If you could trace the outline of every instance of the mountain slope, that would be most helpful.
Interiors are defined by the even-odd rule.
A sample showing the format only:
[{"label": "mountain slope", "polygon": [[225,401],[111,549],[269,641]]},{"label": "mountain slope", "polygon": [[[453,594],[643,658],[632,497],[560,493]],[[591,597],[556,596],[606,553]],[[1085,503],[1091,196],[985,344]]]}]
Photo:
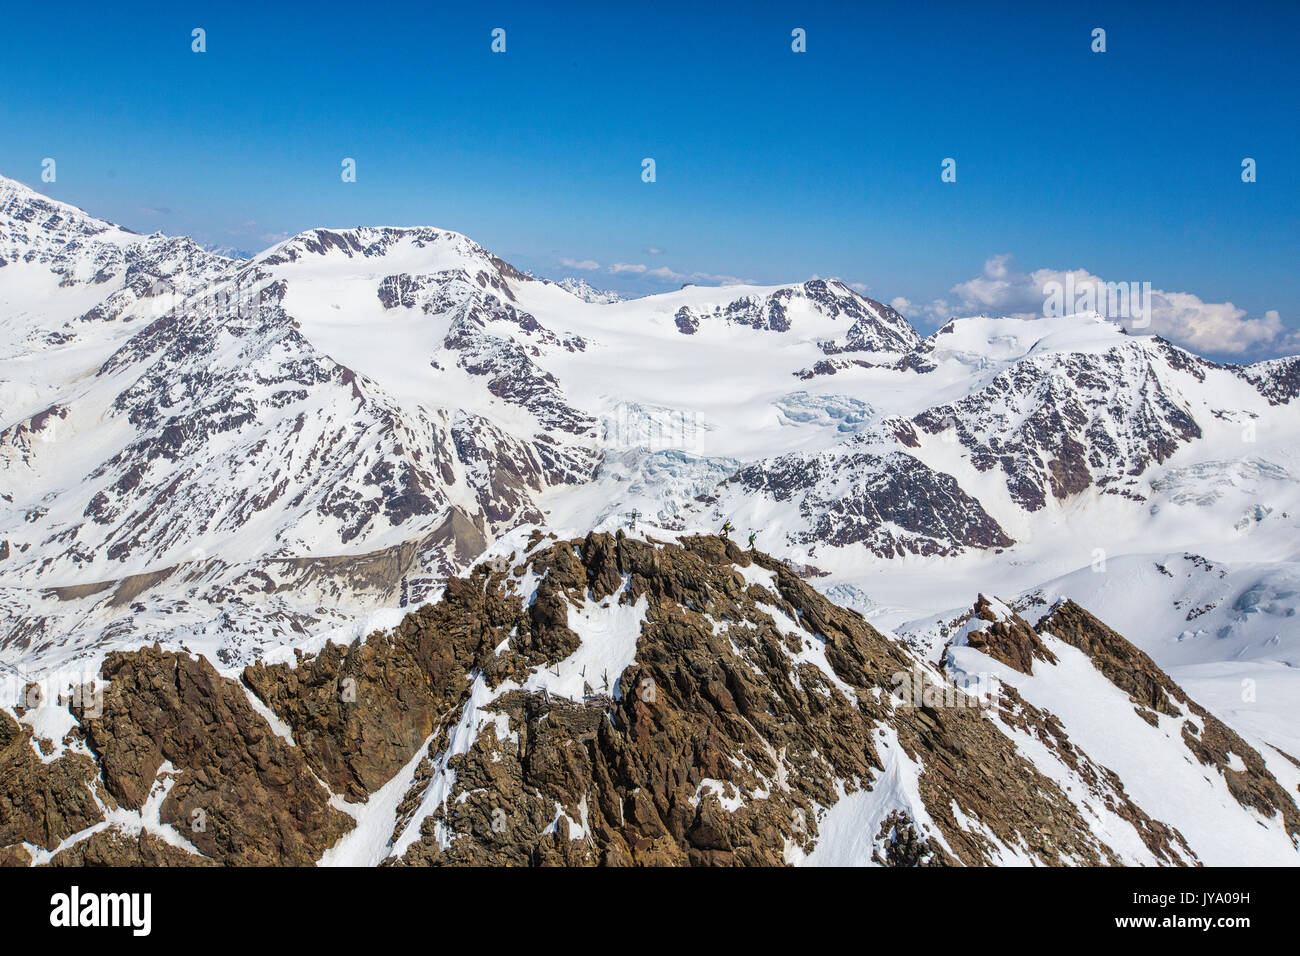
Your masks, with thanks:
[{"label": "mountain slope", "polygon": [[[498,536],[519,524],[542,522],[553,488],[589,482],[630,406],[594,392],[622,363],[659,354],[646,340],[684,339],[672,318],[685,307],[761,334],[751,313],[782,316],[773,330],[806,350],[905,348],[920,340],[898,314],[822,280],[774,290],[689,288],[658,303],[588,302],[551,283],[528,278],[465,237],[434,228],[311,229],[250,260],[222,260],[186,241],[137,236],[7,181],[0,239],[10,264],[0,288],[6,328],[24,333],[19,351],[0,364],[0,390],[14,401],[0,432],[0,607],[8,619],[0,643],[6,661],[37,670],[72,658],[99,658],[108,635],[192,640],[218,620],[243,636],[213,650],[224,658],[276,644],[286,631],[329,622],[314,587],[297,586],[320,576],[287,562],[352,561],[375,555],[388,569],[382,579],[337,575],[326,592],[365,608],[376,600],[418,599]],[[630,338],[612,335],[606,310],[652,317],[621,320],[638,326]],[[46,271],[60,294],[44,298],[21,269]],[[693,340],[675,352],[693,362],[708,358]],[[688,415],[686,407],[654,406],[649,417]],[[121,581],[149,582],[126,599]],[[723,422],[699,420],[700,430],[716,432]],[[729,414],[729,396],[709,416]]]},{"label": "mountain slope", "polygon": [[[674,612],[634,588],[605,609],[576,589],[541,601],[558,620],[562,603],[623,655],[572,650],[564,629],[519,652],[517,689],[482,683],[478,704],[497,726],[545,735],[545,692],[581,699],[585,690],[562,665],[571,649],[600,697],[607,671],[627,669],[630,634],[641,634],[672,674],[696,675],[722,661],[808,727],[832,718],[862,753],[775,760],[811,746],[805,733],[671,697],[674,732],[707,746],[731,776],[683,798],[632,729],[648,715],[627,709],[621,733],[602,739],[587,709],[554,711],[561,736],[613,748],[539,778],[482,740],[476,772],[500,787],[547,791],[590,836],[575,801],[598,783],[625,794],[636,760],[656,807],[630,843],[604,807],[600,852],[678,860],[769,860],[781,833],[779,857],[860,860],[862,828],[897,836],[863,851],[885,859],[1187,862],[1233,858],[1209,833],[1236,833],[1235,760],[1212,748],[1210,784],[1185,781],[1211,815],[1194,820],[1165,805],[1160,790],[1118,789],[1143,767],[1089,732],[1066,677],[1108,701],[1116,736],[1206,767],[1174,719],[1209,726],[1190,704],[1151,722],[1114,703],[1111,676],[1048,625],[1028,625],[1070,600],[1107,620],[1256,753],[1290,798],[1296,691],[1292,629],[1300,482],[1294,358],[1226,367],[1088,315],[1038,320],[960,318],[923,339],[897,312],[834,281],[684,288],[631,301],[525,275],[463,235],[429,227],[313,229],[248,259],[223,259],[180,237],[140,236],[0,179],[0,673],[14,716],[28,682],[73,686],[157,642],[141,673],[172,669],[198,685],[258,674],[253,712],[297,728],[323,714],[330,681],[354,642],[392,627],[487,555],[507,555],[535,528],[569,539],[624,528],[682,541],[730,522],[792,572],[865,614],[883,637],[848,627],[862,660],[917,656],[929,682],[960,673],[1000,673],[1008,696],[984,710],[1023,778],[1055,781],[1071,823],[1045,843],[1002,804],[948,806],[934,761],[914,766],[924,731],[856,704],[843,687],[878,686],[878,673],[818,669],[846,706],[790,677],[771,644],[721,638],[692,596]],[[455,821],[412,792],[417,776],[454,792],[451,748],[421,756],[481,649],[400,648],[366,650],[404,696],[363,723],[310,728],[313,741],[334,740],[309,767],[335,794],[392,808],[359,817],[350,843],[307,784],[282,798],[319,822],[294,859],[440,859]],[[1007,597],[1006,632],[1022,635],[1033,674],[1009,667],[969,625],[979,594]],[[148,827],[80,842],[79,859],[191,852],[150,816]],[[462,843],[449,859],[538,854],[556,814],[528,796],[535,834],[512,845]],[[698,844],[672,829],[713,794],[742,817],[712,820]],[[736,804],[779,772],[808,782],[749,816]],[[711,571],[683,557],[699,587],[726,593],[749,631],[768,626]],[[838,838],[816,845],[777,819],[798,809]],[[1090,755],[1075,766],[1044,713],[1057,714]],[[782,621],[764,609],[789,654],[804,655]],[[63,793],[87,768],[69,764],[49,786]],[[423,697],[428,673],[455,677],[434,700]],[[896,800],[869,798],[861,763]],[[1265,821],[1258,854],[1274,854],[1277,826]],[[534,673],[545,662],[561,670],[563,688]],[[151,767],[139,767],[133,793],[149,791]],[[205,759],[178,743],[172,763]],[[467,746],[479,737],[468,724],[452,735]],[[82,795],[68,819],[95,815]],[[903,749],[879,743],[882,720]],[[500,602],[475,612],[514,617]],[[285,670],[294,649],[308,661]]]},{"label": "mountain slope", "polygon": [[[1259,863],[1295,863],[1300,830],[1292,765],[1285,788],[1256,751],[1199,707],[1134,647],[1074,604],[1061,604],[1034,629],[996,602],[984,601],[951,645],[945,671],[936,670],[852,613],[834,606],[772,558],[708,536],[661,543],[619,534],[564,541],[534,534],[527,544],[451,580],[441,600],[409,615],[395,630],[286,661],[245,668],[239,682],[218,676],[204,659],[153,649],[110,655],[103,698],[84,693],[58,723],[46,713],[40,729],[64,732],[58,741],[4,716],[6,781],[50,795],[43,805],[16,804],[0,837],[11,860],[137,862],[163,853],[173,863],[254,862],[772,865],[783,863],[938,865],[999,863],[1184,864],[1219,861],[1233,845]],[[997,683],[966,681],[976,664],[1003,669]],[[1191,792],[1162,785],[1169,772],[1180,773]]]}]

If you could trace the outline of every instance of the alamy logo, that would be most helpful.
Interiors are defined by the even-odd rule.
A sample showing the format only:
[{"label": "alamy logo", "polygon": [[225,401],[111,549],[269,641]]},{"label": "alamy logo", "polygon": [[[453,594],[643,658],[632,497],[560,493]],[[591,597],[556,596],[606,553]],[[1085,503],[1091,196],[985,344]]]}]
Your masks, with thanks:
[{"label": "alamy logo", "polygon": [[698,412],[657,406],[649,406],[632,403],[621,403],[616,407],[614,419],[607,423],[607,439],[618,448],[644,448],[652,452],[671,450],[698,452],[705,428],[702,418]]},{"label": "alamy logo", "polygon": [[148,936],[151,931],[151,893],[137,893],[82,892],[74,884],[68,893],[56,893],[51,898],[50,924],[55,927],[130,927],[136,937]]},{"label": "alamy logo", "polygon": [[1045,297],[1043,315],[1052,318],[1087,312],[1095,312],[1109,319],[1130,321],[1131,327],[1139,329],[1149,327],[1151,320],[1151,305],[1152,287],[1150,282],[1110,282],[1094,279],[1076,281],[1072,273],[1067,273],[1064,282],[1054,280],[1044,283],[1042,290]]},{"label": "alamy logo", "polygon": [[102,716],[104,708],[104,683],[97,674],[70,670],[52,672],[37,680],[30,680],[17,673],[7,673],[0,677],[0,706],[17,706],[28,712],[38,711],[43,708],[60,709],[70,707],[79,710],[82,717],[94,719]]},{"label": "alamy logo", "polygon": [[949,683],[939,683],[919,667],[910,671],[898,671],[891,676],[893,702],[899,706],[925,708],[973,708],[988,711],[996,707],[1001,693],[1001,683],[996,675],[982,672],[977,674],[962,674],[952,678]]},{"label": "alamy logo", "polygon": [[272,306],[279,301],[278,286],[260,286],[251,288],[240,286],[207,289],[188,296],[167,278],[159,278],[150,284],[142,297],[149,300],[150,314],[155,318],[162,317],[175,310],[181,310],[186,315],[196,315],[214,312],[228,313],[241,317],[251,316],[264,306]]}]

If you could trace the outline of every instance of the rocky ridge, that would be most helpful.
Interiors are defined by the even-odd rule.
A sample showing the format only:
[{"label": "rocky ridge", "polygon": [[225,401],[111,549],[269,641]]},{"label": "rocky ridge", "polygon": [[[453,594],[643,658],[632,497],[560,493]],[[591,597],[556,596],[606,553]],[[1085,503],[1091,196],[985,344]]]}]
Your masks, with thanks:
[{"label": "rocky ridge", "polygon": [[[845,831],[870,833],[869,858],[888,865],[985,864],[1021,859],[1051,864],[1196,863],[1197,842],[1151,812],[1115,772],[1069,739],[1070,726],[1012,686],[991,694],[953,683],[956,664],[937,667],[821,595],[772,557],[708,535],[666,542],[605,533],[564,541],[536,532],[526,546],[450,579],[440,600],[411,612],[394,630],[222,677],[205,658],[153,648],[111,654],[102,666],[107,685],[99,704],[72,703],[63,740],[38,739],[21,714],[0,714],[1,858],[10,862],[288,864],[363,858],[392,865],[770,865],[833,858]],[[1232,795],[1224,820],[1267,821],[1276,841],[1300,839],[1300,810],[1260,755],[1191,700],[1141,652],[1075,604],[1062,603],[1032,627],[994,599],[982,599],[949,646],[1033,676],[1060,666],[1061,646],[1078,651],[1121,700],[1156,721],[1189,719],[1176,742]],[[381,845],[358,848],[355,837],[376,792],[395,786],[401,794]]]}]

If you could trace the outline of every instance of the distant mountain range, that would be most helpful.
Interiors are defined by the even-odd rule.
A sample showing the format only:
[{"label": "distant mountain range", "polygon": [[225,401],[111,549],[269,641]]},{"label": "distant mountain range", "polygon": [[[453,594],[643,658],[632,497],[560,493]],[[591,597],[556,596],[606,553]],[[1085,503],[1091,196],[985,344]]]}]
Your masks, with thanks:
[{"label": "distant mountain range", "polygon": [[[75,802],[62,824],[45,817],[0,837],[42,861],[80,832],[81,862],[177,852],[230,862],[871,862],[1297,862],[1296,766],[1300,580],[1300,357],[1226,366],[1088,314],[1041,320],[959,318],[924,338],[899,312],[828,279],[778,286],[696,287],[627,301],[574,278],[555,283],[525,275],[464,236],[434,228],[312,229],[250,257],[215,253],[184,237],[140,236],[0,177],[0,674],[13,685],[113,672],[110,695],[150,694],[175,677],[182,705],[226,709],[237,725],[293,738],[295,775],[257,798],[298,808],[293,838],[252,815],[238,824],[268,835],[256,851],[168,838],[195,799],[220,802],[202,746],[132,718],[0,716],[0,749],[16,773]],[[887,703],[894,674],[918,668],[935,687],[984,671],[998,674],[1003,696],[978,719]],[[357,720],[325,717],[310,695],[353,672],[384,685]],[[527,827],[498,842],[468,780],[527,801]],[[140,815],[137,829],[108,834],[97,786]],[[665,687],[664,710],[647,709],[627,696],[643,672]],[[381,827],[364,815],[386,786],[403,791]],[[149,796],[163,758],[178,772],[156,802]],[[756,555],[709,536],[728,521]],[[557,733],[586,747],[578,764],[565,763]],[[528,744],[542,764],[490,757]],[[153,742],[116,758],[124,740]]]}]

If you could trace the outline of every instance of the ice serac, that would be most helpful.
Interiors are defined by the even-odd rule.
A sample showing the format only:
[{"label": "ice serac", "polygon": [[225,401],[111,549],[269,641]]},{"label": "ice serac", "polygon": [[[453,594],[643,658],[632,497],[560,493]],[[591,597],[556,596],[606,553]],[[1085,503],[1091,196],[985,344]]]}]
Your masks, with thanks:
[{"label": "ice serac", "polygon": [[[160,854],[177,863],[325,862],[400,865],[781,865],[785,864],[978,865],[993,863],[1190,865],[1218,861],[1235,841],[1261,862],[1296,862],[1300,810],[1257,751],[1201,708],[1130,643],[1077,606],[1064,602],[1033,627],[997,599],[983,598],[951,639],[941,668],[818,593],[779,561],[713,536],[685,537],[678,543],[598,533],[567,540],[536,533],[527,544],[450,580],[441,599],[410,614],[394,629],[224,678],[199,658],[153,649],[113,654],[103,668],[111,681],[98,714],[74,706],[64,740],[37,742],[69,767],[41,804],[19,804],[0,856],[56,862],[149,860]],[[50,774],[27,746],[30,731],[9,729],[4,755],[21,745],[24,772]],[[975,669],[1000,668],[1005,683],[976,687],[966,679]],[[58,841],[81,815],[109,821]],[[198,809],[205,828],[195,836],[181,826]]]}]

